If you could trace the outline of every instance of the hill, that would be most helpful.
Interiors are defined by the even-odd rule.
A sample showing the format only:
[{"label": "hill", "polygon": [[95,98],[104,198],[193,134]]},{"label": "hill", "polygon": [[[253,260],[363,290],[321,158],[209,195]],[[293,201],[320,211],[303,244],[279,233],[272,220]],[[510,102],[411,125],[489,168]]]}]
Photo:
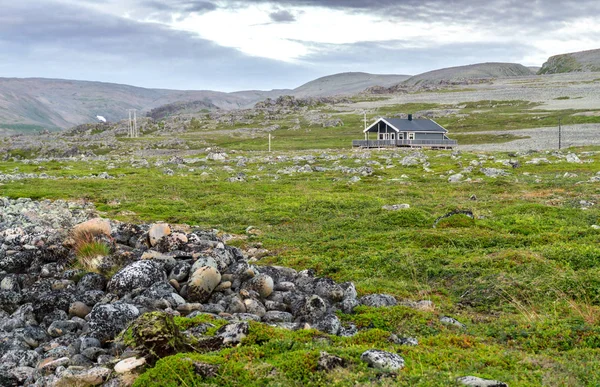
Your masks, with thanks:
[{"label": "hill", "polygon": [[546,74],[566,73],[575,72],[600,72],[600,49],[594,49],[596,50],[591,50],[564,54],[552,56],[546,61],[538,72],[539,75]]},{"label": "hill", "polygon": [[70,80],[34,78],[21,79],[15,78],[0,78],[0,129],[10,130],[18,132],[38,131],[42,129],[61,129],[95,121],[95,115],[102,115],[110,121],[117,121],[127,117],[127,109],[137,109],[141,114],[161,106],[176,103],[194,102],[225,109],[248,107],[261,100],[285,94],[287,90],[261,91],[246,91],[230,93],[211,91],[186,91],[159,89],[150,89],[119,84]]},{"label": "hill", "polygon": [[439,69],[414,76],[405,81],[405,84],[410,85],[436,84],[447,83],[454,83],[472,80],[513,77],[532,75],[532,71],[523,65],[512,63],[481,63],[477,64]]},{"label": "hill", "polygon": [[297,97],[318,97],[342,95],[352,95],[360,92],[370,87],[377,86],[388,87],[397,84],[411,77],[408,75],[386,75],[372,74],[360,72],[346,72],[323,77],[307,83],[293,90],[291,94]]}]

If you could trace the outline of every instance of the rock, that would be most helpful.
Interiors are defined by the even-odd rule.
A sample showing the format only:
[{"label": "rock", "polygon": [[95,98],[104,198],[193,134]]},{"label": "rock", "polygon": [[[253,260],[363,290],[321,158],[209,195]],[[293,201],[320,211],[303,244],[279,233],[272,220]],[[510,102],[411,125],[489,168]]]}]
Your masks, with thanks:
[{"label": "rock", "polygon": [[372,295],[367,295],[360,298],[359,302],[363,305],[373,307],[386,307],[393,306],[397,305],[397,300],[393,296],[385,294],[370,294]]},{"label": "rock", "polygon": [[69,315],[72,316],[76,316],[81,318],[85,318],[91,311],[90,307],[84,303],[79,301],[72,302],[69,308]]},{"label": "rock", "polygon": [[115,365],[114,370],[116,373],[121,374],[131,372],[146,364],[146,358],[135,358],[133,357],[122,360]]},{"label": "rock", "polygon": [[316,295],[313,295],[306,300],[301,308],[297,314],[302,316],[306,316],[307,320],[316,322],[320,318],[326,314],[327,310],[327,305],[325,301],[320,297]]},{"label": "rock", "polygon": [[104,342],[114,337],[118,333],[127,327],[128,323],[137,318],[139,314],[139,310],[133,305],[125,303],[118,302],[113,304],[96,304],[88,316],[89,322],[90,336]]},{"label": "rock", "polygon": [[76,225],[73,229],[73,234],[76,235],[80,234],[87,233],[97,236],[102,235],[109,237],[111,236],[111,226],[109,221],[99,218],[94,218],[82,223]]},{"label": "rock", "polygon": [[481,168],[480,171],[486,175],[486,176],[496,178],[496,177],[505,176],[509,175],[509,173],[501,169],[491,168]]},{"label": "rock", "polygon": [[77,284],[77,290],[81,292],[92,290],[97,290],[104,291],[106,286],[106,278],[100,274],[94,273],[87,273],[81,277]]},{"label": "rock", "polygon": [[579,157],[576,154],[572,153],[568,153],[566,157],[566,161],[570,163],[581,163],[581,161]]},{"label": "rock", "polygon": [[415,157],[409,156],[407,156],[402,159],[401,164],[403,166],[414,166],[419,164],[419,159]]},{"label": "rock", "polygon": [[444,316],[440,318],[440,322],[443,324],[448,325],[452,325],[456,326],[460,328],[465,328],[466,326],[455,319],[450,317]]},{"label": "rock", "polygon": [[197,374],[203,378],[209,378],[217,376],[220,368],[219,365],[214,365],[205,363],[197,362],[193,362],[194,370]]},{"label": "rock", "polygon": [[284,311],[272,311],[274,310],[266,312],[263,317],[262,315],[262,320],[263,322],[268,324],[279,323],[283,322],[290,323],[292,322],[294,318],[292,314]]},{"label": "rock", "polygon": [[508,387],[508,384],[495,380],[488,380],[484,379],[474,376],[467,376],[463,377],[460,377],[455,380],[459,383],[466,386],[477,387]]},{"label": "rock", "polygon": [[48,334],[53,337],[58,337],[68,333],[76,332],[80,328],[79,324],[73,321],[53,321],[47,330]]},{"label": "rock", "polygon": [[241,322],[239,323],[229,324],[222,327],[216,332],[215,336],[223,339],[223,344],[229,344],[234,345],[238,344],[245,338],[249,331],[249,324],[246,322]]},{"label": "rock", "polygon": [[249,282],[249,288],[257,292],[262,298],[266,298],[270,296],[273,291],[274,285],[273,279],[269,276],[265,274],[260,274],[252,278]]},{"label": "rock", "polygon": [[256,315],[260,317],[262,317],[266,314],[266,310],[264,306],[259,301],[249,298],[243,301],[245,305],[246,311],[248,313]]},{"label": "rock", "polygon": [[317,363],[317,369],[323,371],[330,371],[338,367],[345,367],[346,363],[345,360],[340,357],[332,355],[324,351],[321,351],[319,359]]},{"label": "rock", "polygon": [[144,260],[142,261],[136,261],[120,270],[112,277],[107,286],[107,290],[121,296],[126,294],[135,289],[142,288],[148,288],[155,283],[166,279],[166,274],[163,270],[160,264],[153,261]]},{"label": "rock", "polygon": [[178,262],[175,267],[174,266],[170,273],[168,279],[171,280],[173,279],[179,282],[183,282],[187,280],[189,276],[190,272],[194,272],[190,270],[192,266],[188,263],[186,262]]},{"label": "rock", "polygon": [[361,360],[369,364],[371,367],[383,370],[390,371],[395,371],[403,368],[405,363],[403,358],[396,354],[376,349],[372,349],[368,350],[361,355]]},{"label": "rock", "polygon": [[37,368],[45,374],[53,373],[58,367],[63,366],[67,366],[70,361],[68,357],[62,357],[57,359],[50,357],[43,360],[38,364]]},{"label": "rock", "polygon": [[78,367],[70,367],[60,374],[60,378],[56,385],[61,387],[74,386],[96,386],[102,384],[112,372],[108,368],[100,367],[95,367],[88,369],[81,369]]},{"label": "rock", "polygon": [[209,299],[211,294],[221,281],[221,275],[216,268],[209,266],[205,266],[198,269],[192,273],[188,282],[188,299],[191,301],[204,303]]},{"label": "rock", "polygon": [[337,335],[341,328],[341,322],[337,316],[333,314],[329,314],[324,316],[313,322],[313,327],[318,330],[332,335]]},{"label": "rock", "polygon": [[403,209],[409,209],[411,205],[407,204],[395,204],[393,205],[385,205],[381,208],[384,210],[393,211],[395,211]]},{"label": "rock", "polygon": [[194,263],[191,268],[190,273],[194,273],[197,270],[203,267],[208,266],[212,267],[217,270],[219,269],[218,265],[214,258],[206,256],[200,256]]},{"label": "rock", "polygon": [[148,240],[151,246],[155,246],[158,241],[163,237],[171,234],[171,229],[169,225],[164,223],[158,223],[151,226],[148,232]]},{"label": "rock", "polygon": [[413,346],[417,346],[419,341],[415,338],[411,337],[403,337],[399,338],[396,334],[391,334],[389,340],[395,344],[402,345]]},{"label": "rock", "polygon": [[464,177],[462,174],[458,173],[459,174],[454,174],[450,176],[449,175],[448,182],[451,183],[457,183],[461,182],[464,178]]}]

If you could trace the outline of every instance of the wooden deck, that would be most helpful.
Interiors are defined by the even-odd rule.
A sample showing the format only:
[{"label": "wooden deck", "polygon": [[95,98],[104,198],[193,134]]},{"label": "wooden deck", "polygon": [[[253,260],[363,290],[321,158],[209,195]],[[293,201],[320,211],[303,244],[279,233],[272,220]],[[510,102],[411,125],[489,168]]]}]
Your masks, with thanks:
[{"label": "wooden deck", "polygon": [[423,148],[425,147],[443,149],[451,149],[459,144],[454,140],[353,140],[352,145],[354,147],[370,148],[391,147],[414,147]]}]

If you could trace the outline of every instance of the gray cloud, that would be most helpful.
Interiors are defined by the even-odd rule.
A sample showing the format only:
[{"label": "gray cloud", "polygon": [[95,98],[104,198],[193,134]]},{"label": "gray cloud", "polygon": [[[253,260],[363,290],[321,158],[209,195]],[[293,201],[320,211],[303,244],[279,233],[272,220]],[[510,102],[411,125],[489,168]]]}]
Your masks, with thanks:
[{"label": "gray cloud", "polygon": [[262,88],[293,87],[315,72],[302,66],[267,59],[247,56],[235,49],[223,47],[190,33],[172,30],[155,23],[143,23],[90,11],[86,8],[48,2],[34,7],[14,4],[5,5],[0,16],[0,49],[4,57],[0,64],[0,74],[22,77],[42,77],[96,80],[164,88],[232,90],[255,88],[260,84]]},{"label": "gray cloud", "polygon": [[375,16],[400,22],[415,20],[428,22],[459,23],[467,22],[485,26],[511,30],[515,32],[526,31],[539,31],[549,28],[556,28],[555,23],[567,21],[576,18],[594,16],[600,14],[600,2],[590,0],[586,1],[540,0],[533,1],[515,0],[366,0],[279,0],[275,2],[271,0],[245,0],[235,3],[248,5],[254,3],[272,3],[282,7],[289,6],[301,7],[310,6],[346,10],[352,12],[369,13]]},{"label": "gray cloud", "polygon": [[269,16],[273,22],[282,23],[288,22],[292,22],[296,21],[296,19],[294,15],[290,12],[286,10],[279,10],[269,14]]}]

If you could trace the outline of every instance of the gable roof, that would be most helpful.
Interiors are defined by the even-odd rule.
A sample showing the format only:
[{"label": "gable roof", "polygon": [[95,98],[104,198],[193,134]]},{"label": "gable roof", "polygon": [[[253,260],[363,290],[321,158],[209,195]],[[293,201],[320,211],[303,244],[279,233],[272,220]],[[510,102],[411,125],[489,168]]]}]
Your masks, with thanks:
[{"label": "gable roof", "polygon": [[384,122],[398,132],[426,132],[447,133],[448,131],[434,121],[429,119],[412,119],[412,120],[396,118],[387,118],[381,117],[366,129],[363,131],[366,132],[368,131],[382,120]]}]

